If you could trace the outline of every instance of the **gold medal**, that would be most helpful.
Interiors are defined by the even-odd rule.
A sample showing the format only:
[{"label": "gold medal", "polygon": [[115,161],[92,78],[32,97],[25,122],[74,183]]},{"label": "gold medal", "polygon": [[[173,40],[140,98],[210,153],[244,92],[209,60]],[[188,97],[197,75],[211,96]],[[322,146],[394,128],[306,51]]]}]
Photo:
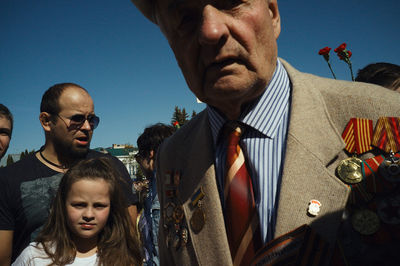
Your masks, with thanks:
[{"label": "gold medal", "polygon": [[190,220],[190,224],[192,229],[196,234],[200,232],[203,228],[205,223],[205,215],[203,211],[199,206],[193,213],[191,218]]},{"label": "gold medal", "polygon": [[361,182],[363,178],[362,176],[361,167],[362,160],[355,157],[351,157],[346,159],[345,159],[340,162],[338,167],[337,168],[337,173],[341,180],[349,184],[355,184]]},{"label": "gold medal", "polygon": [[375,233],[379,230],[380,226],[380,222],[379,218],[376,213],[367,209],[361,209],[363,210],[358,210],[353,214],[351,222],[354,229],[358,232],[363,235],[371,235]]}]

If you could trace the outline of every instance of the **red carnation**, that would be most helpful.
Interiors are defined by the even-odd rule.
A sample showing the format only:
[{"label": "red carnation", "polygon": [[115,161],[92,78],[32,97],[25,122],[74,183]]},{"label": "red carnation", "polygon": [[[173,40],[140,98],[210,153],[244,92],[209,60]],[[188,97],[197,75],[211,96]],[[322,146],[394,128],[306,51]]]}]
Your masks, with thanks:
[{"label": "red carnation", "polygon": [[342,43],[340,46],[335,49],[334,48],[334,52],[338,53],[345,50],[347,45],[345,44],[347,43]]},{"label": "red carnation", "polygon": [[331,48],[329,47],[325,47],[319,50],[319,55],[329,55]]},{"label": "red carnation", "polygon": [[352,79],[354,82],[354,77],[352,69],[352,64],[350,60],[351,55],[352,57],[352,52],[346,49],[346,43],[342,43],[340,46],[335,49],[334,48],[334,52],[336,52],[340,60],[342,60],[347,63],[350,69]]},{"label": "red carnation", "polygon": [[345,53],[342,51],[338,52],[337,54],[340,60],[345,60]]},{"label": "red carnation", "polygon": [[330,54],[331,48],[326,46],[326,47],[323,48],[319,50],[318,54],[323,56],[328,65],[329,68],[334,78],[336,79],[336,77],[331,66],[329,61],[330,57]]},{"label": "red carnation", "polygon": [[176,120],[173,124],[173,126],[178,126],[179,124],[178,120],[177,122]]}]

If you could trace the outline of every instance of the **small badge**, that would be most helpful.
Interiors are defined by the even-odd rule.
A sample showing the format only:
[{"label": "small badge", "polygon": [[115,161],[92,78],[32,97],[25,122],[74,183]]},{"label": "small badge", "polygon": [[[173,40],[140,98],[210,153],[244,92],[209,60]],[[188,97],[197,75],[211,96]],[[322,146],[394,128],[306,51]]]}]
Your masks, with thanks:
[{"label": "small badge", "polygon": [[379,218],[376,213],[370,210],[366,209],[362,209],[354,212],[352,216],[351,221],[353,228],[362,235],[371,235],[375,233],[379,230],[380,226],[380,222]]},{"label": "small badge", "polygon": [[317,216],[320,210],[321,204],[318,200],[311,200],[309,203],[308,210],[308,214],[312,215],[313,216]]}]

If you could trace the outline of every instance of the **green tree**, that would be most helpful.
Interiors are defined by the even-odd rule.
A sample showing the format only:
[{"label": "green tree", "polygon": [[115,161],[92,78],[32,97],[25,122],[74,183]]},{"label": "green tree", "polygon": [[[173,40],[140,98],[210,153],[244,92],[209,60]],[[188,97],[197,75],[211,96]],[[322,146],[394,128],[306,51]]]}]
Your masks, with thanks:
[{"label": "green tree", "polygon": [[24,158],[26,156],[27,150],[26,148],[26,150],[20,153],[20,160]]},{"label": "green tree", "polygon": [[178,122],[180,127],[181,126],[185,124],[185,123],[189,121],[189,119],[188,121],[189,116],[186,111],[185,108],[180,109],[178,106],[175,106],[175,109],[171,120],[171,124],[175,126],[175,122]]},{"label": "green tree", "polygon": [[14,161],[11,155],[8,155],[6,165],[8,166],[14,163]]},{"label": "green tree", "polygon": [[21,152],[20,156],[20,160],[24,158],[25,157],[26,157],[31,154],[34,154],[35,151],[34,150],[28,151],[26,148],[25,151]]},{"label": "green tree", "polygon": [[194,118],[197,114],[193,109],[191,118]]}]

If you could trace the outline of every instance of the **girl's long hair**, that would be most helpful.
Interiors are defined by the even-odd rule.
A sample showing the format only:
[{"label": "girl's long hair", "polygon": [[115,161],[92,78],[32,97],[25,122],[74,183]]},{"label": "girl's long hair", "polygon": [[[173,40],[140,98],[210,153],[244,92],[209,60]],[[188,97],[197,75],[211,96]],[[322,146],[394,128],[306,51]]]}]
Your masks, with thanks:
[{"label": "girl's long hair", "polygon": [[71,232],[67,223],[66,199],[73,183],[83,179],[89,179],[91,180],[102,179],[109,184],[110,208],[110,212],[107,223],[98,236],[98,244],[97,242],[99,265],[103,266],[114,265],[141,265],[141,261],[140,244],[135,229],[135,224],[133,223],[126,207],[126,203],[120,185],[118,181],[120,177],[111,165],[111,159],[104,158],[99,158],[84,160],[80,162],[68,170],[61,180],[56,197],[53,202],[48,219],[42,230],[35,241],[43,246],[45,252],[53,262],[51,265],[65,265],[74,261],[76,254],[76,247],[71,237]]}]

